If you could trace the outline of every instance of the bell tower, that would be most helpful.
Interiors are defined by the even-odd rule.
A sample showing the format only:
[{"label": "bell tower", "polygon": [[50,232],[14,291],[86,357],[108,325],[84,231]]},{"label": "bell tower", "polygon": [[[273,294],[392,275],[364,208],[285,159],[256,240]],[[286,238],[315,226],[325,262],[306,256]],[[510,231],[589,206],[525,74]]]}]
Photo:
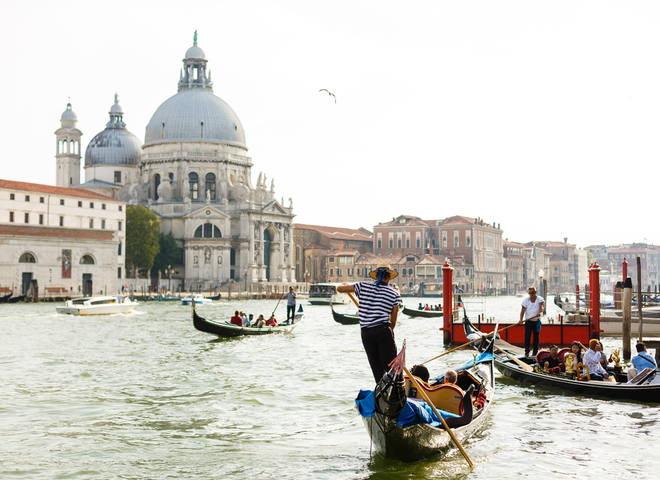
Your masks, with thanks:
[{"label": "bell tower", "polygon": [[72,110],[71,103],[68,103],[66,109],[61,116],[61,127],[55,132],[56,138],[56,185],[61,186],[68,187],[80,184],[81,144],[81,140],[82,132],[76,128],[77,120],[76,114]]}]

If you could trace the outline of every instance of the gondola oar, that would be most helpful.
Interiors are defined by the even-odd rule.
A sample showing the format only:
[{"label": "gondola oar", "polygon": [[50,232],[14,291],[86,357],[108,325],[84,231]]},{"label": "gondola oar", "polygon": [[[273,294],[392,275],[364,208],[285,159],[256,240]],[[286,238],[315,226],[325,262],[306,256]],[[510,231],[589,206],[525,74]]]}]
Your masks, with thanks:
[{"label": "gondola oar", "polygon": [[351,292],[349,292],[347,293],[350,298],[356,306],[357,307],[359,308],[359,304],[355,297],[354,296]]},{"label": "gondola oar", "polygon": [[[418,365],[423,365],[443,356],[470,345],[478,341],[491,336],[496,332],[491,332],[469,342],[461,345],[428,360]],[[499,330],[497,333],[506,330],[515,326],[522,325],[519,323],[515,323]],[[536,319],[539,317],[535,317],[528,319],[531,320]],[[528,320],[525,320],[524,324]]]},{"label": "gondola oar", "polygon": [[273,317],[277,308],[278,307],[280,302],[281,302],[282,298],[284,298],[285,295],[282,295],[279,299],[274,310],[273,311],[271,315],[271,317]]},{"label": "gondola oar", "polygon": [[503,350],[499,347],[496,347],[499,351],[505,355],[524,370],[529,372],[533,372],[533,368],[529,365],[515,357]]}]

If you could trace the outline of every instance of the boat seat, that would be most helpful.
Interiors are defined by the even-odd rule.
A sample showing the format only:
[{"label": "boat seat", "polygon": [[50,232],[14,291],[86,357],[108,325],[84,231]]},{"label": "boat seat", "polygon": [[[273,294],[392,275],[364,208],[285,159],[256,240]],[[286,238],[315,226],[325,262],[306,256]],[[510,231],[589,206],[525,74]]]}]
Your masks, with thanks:
[{"label": "boat seat", "polygon": [[550,352],[548,351],[540,351],[536,356],[536,361],[541,367],[543,362],[546,357],[550,356]]},{"label": "boat seat", "polygon": [[581,362],[577,364],[576,368],[577,374],[576,379],[578,380],[582,380],[589,381],[590,379],[590,374],[589,367]]},{"label": "boat seat", "polygon": [[564,360],[566,355],[571,352],[571,349],[569,348],[563,348],[558,352],[558,356],[563,362]]},{"label": "boat seat", "polygon": [[[426,394],[436,408],[458,415],[463,415],[464,410],[463,403],[463,399],[464,393],[462,389],[455,385],[451,384],[442,384],[431,387],[420,379],[416,378],[417,381],[424,390]],[[406,384],[406,392],[411,392],[415,386],[408,377],[404,377]],[[414,398],[423,399],[421,394],[412,395],[409,393],[408,396]]]}]

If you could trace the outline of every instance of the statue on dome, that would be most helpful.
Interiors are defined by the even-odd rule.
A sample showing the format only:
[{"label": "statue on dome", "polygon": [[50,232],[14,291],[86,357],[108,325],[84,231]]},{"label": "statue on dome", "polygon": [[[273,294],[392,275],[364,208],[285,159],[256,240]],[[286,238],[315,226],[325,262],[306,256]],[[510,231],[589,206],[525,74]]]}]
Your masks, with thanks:
[{"label": "statue on dome", "polygon": [[271,194],[274,194],[275,190],[274,181],[274,179],[271,180],[271,185],[270,190]]},{"label": "statue on dome", "polygon": [[193,40],[195,45],[197,42],[197,37],[198,39],[197,30],[195,30]]}]

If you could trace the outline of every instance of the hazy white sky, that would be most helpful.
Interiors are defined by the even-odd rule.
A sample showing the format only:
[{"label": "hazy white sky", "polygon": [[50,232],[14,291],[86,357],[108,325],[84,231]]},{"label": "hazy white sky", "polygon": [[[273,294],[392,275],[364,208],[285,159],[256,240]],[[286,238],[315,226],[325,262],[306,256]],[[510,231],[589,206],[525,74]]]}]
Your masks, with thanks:
[{"label": "hazy white sky", "polygon": [[[3,178],[55,184],[55,132],[69,96],[83,134],[83,147],[105,127],[115,91],[119,93],[128,129],[143,141],[145,127],[158,106],[175,93],[182,59],[196,29],[211,68],[215,94],[231,105],[243,123],[254,166],[253,183],[261,170],[275,180],[277,198],[293,198],[297,222],[368,229],[403,213],[437,220],[457,213],[499,223],[511,241],[568,239],[580,247],[595,243],[660,242],[660,229],[656,223],[660,118],[660,2],[566,1],[438,1],[400,2],[237,1],[187,2],[163,1],[123,1],[13,2],[2,7],[0,38],[4,53],[0,87],[3,94]],[[324,87],[336,95],[338,103],[321,91]]]}]

